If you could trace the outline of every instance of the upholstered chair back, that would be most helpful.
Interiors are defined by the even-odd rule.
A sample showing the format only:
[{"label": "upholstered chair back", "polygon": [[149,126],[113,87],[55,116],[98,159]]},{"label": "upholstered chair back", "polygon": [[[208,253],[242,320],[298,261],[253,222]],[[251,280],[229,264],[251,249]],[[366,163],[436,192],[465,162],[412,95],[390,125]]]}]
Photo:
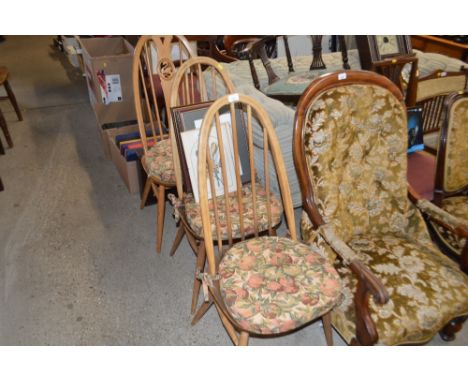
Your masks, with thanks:
[{"label": "upholstered chair back", "polygon": [[463,92],[454,93],[447,97],[445,115],[445,119],[441,134],[440,150],[438,153],[438,173],[438,183],[435,188],[441,190],[446,194],[455,193],[465,188],[468,189],[468,91]]},{"label": "upholstered chair back", "polygon": [[346,72],[347,74],[336,72],[315,81],[318,90],[307,100],[303,98],[299,105],[303,127],[303,138],[307,169],[312,188],[313,200],[325,222],[333,222],[336,230],[345,241],[356,235],[374,234],[376,235],[403,232],[407,229],[409,206],[406,181],[408,136],[407,131],[406,111],[400,91],[388,80],[381,76],[367,72]]}]

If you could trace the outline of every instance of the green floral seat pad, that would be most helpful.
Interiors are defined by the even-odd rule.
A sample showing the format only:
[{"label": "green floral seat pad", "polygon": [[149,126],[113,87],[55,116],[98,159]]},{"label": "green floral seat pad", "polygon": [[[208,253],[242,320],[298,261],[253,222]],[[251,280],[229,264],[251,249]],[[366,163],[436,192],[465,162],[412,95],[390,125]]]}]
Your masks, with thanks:
[{"label": "green floral seat pad", "polygon": [[313,251],[308,246],[286,238],[272,237],[260,237],[241,242],[230,248],[220,262],[219,268],[221,292],[227,308],[232,316],[244,330],[259,334],[281,333],[295,329],[326,313],[339,303],[341,298],[341,284],[337,273],[325,257]]},{"label": "green floral seat pad", "polygon": [[320,76],[324,74],[335,70],[339,70],[341,68],[332,69],[328,69],[299,72],[294,72],[290,73],[287,77],[282,78],[264,88],[263,91],[267,96],[284,95],[301,95],[309,85],[311,81]]}]

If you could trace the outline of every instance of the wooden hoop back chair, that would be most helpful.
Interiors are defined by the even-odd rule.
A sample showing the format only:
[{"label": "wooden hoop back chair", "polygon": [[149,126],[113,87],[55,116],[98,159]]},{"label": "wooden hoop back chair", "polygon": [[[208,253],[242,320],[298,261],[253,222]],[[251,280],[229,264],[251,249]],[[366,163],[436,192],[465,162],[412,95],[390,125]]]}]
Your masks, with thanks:
[{"label": "wooden hoop back chair", "polygon": [[468,90],[449,94],[444,100],[443,122],[440,134],[439,148],[437,154],[434,200],[434,204],[446,211],[456,219],[460,220],[459,224],[462,228],[457,232],[453,232],[442,225],[430,222],[437,236],[439,244],[453,256],[460,264],[462,270],[468,274]]},{"label": "wooden hoop back chair", "polygon": [[[250,97],[239,94],[232,94],[223,97],[214,102],[203,119],[198,148],[198,181],[201,216],[208,268],[201,276],[208,305],[214,303],[225,327],[234,344],[247,345],[250,334],[270,336],[285,333],[302,327],[316,318],[323,317],[327,343],[332,344],[331,326],[328,313],[337,302],[341,294],[339,278],[325,258],[297,240],[292,202],[285,165],[278,140],[270,119],[259,103]],[[241,172],[247,169],[240,157],[239,129],[244,129],[248,151],[251,180],[250,184],[242,184]],[[274,199],[270,189],[270,160],[275,169],[282,196]],[[262,140],[264,151],[264,164],[262,168],[254,164],[254,140]],[[283,215],[288,229],[284,237],[276,236],[279,215]],[[231,124],[221,124],[220,114],[226,110],[230,113]],[[245,114],[245,126],[236,116],[235,108],[240,108]],[[253,119],[257,121],[263,137],[254,136]],[[223,223],[219,216],[225,216],[227,236],[223,231]],[[238,212],[239,220],[234,221],[233,211]],[[266,199],[266,203],[258,203],[259,197]],[[264,179],[263,185],[258,179]],[[253,225],[247,220],[254,220]]]},{"label": "wooden hoop back chair", "polygon": [[[441,220],[445,213],[428,201],[423,199],[406,183],[408,138],[406,112],[402,94],[392,81],[373,72],[359,71],[330,73],[314,80],[302,96],[296,111],[294,134],[294,161],[301,188],[304,211],[301,222],[302,238],[326,252],[341,276],[346,298],[332,312],[333,325],[349,344],[372,345],[378,343],[389,345],[427,342],[439,331],[444,339],[451,339],[460,328],[464,317],[468,312],[468,278],[454,262],[440,252],[433,244],[421,213],[431,220]],[[459,229],[452,219],[446,224],[453,230]]]},{"label": "wooden hoop back chair", "polygon": [[444,102],[448,94],[465,90],[468,85],[468,68],[455,72],[448,72],[440,70],[434,72],[429,75],[419,79],[417,85],[417,91],[416,104],[422,107],[422,118],[425,149],[434,155],[437,151],[437,146],[440,131],[444,120],[443,116]]},{"label": "wooden hoop back chair", "polygon": [[[161,253],[165,211],[165,198],[166,190],[176,187],[171,146],[167,129],[163,121],[170,121],[170,116],[163,117],[163,113],[167,113],[169,109],[170,94],[172,82],[176,71],[176,66],[193,55],[187,40],[182,36],[142,36],[136,45],[133,59],[132,76],[135,106],[140,135],[143,145],[144,155],[142,159],[142,165],[148,176],[145,185],[140,207],[143,208],[149,193],[152,190],[158,202],[157,211],[156,253]],[[178,53],[174,58],[174,44],[178,49]]]},{"label": "wooden hoop back chair", "polygon": [[[177,72],[172,86],[170,103],[171,108],[190,105],[215,100],[223,95],[229,94],[234,92],[234,86],[228,74],[220,63],[213,59],[208,57],[193,57],[182,65]],[[194,203],[189,203],[192,209],[187,210],[180,205],[180,203],[175,202],[178,206],[178,217],[180,217],[181,223],[178,229],[175,242],[171,251],[171,256],[174,252],[185,234],[189,243],[197,256],[197,261],[193,288],[191,310],[194,315],[197,306],[201,283],[198,277],[199,273],[203,271],[205,264],[205,249],[201,233],[201,228],[200,224],[195,231],[187,219],[187,213],[189,216],[195,207]],[[182,176],[179,154],[176,140],[173,133],[171,139],[175,171],[175,176],[178,194],[178,199],[184,203],[189,196],[185,194]],[[200,312],[193,318],[192,325],[196,324],[203,314]],[[173,132],[172,118],[170,128]]]},{"label": "wooden hoop back chair", "polygon": [[[390,79],[405,96],[405,103],[407,107],[415,106],[416,100],[418,69],[418,60],[416,56],[400,56],[402,57],[390,58],[380,61],[373,62],[371,70]],[[404,68],[407,64],[411,65],[408,81],[404,81],[402,74]]]}]

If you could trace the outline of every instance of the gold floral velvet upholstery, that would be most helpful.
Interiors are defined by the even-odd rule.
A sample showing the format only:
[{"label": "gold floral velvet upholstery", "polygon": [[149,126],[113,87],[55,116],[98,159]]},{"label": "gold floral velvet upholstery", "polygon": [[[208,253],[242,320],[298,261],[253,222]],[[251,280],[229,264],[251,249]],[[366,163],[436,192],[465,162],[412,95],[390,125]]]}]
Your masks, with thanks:
[{"label": "gold floral velvet upholstery", "polygon": [[[468,196],[456,196],[443,199],[441,208],[460,220],[463,226],[468,227]],[[446,245],[456,254],[460,255],[466,243],[467,240],[455,234],[451,231],[443,227],[432,221],[430,223],[441,240]]]},{"label": "gold floral velvet upholstery", "polygon": [[455,101],[450,110],[449,124],[447,131],[446,150],[444,174],[444,191],[449,192],[455,191],[468,185],[468,96]]},{"label": "gold floral velvet upholstery", "polygon": [[175,176],[171,144],[169,138],[158,142],[152,147],[148,151],[143,160],[149,176],[155,177],[164,182],[170,184],[175,184],[176,181]]},{"label": "gold floral velvet upholstery", "polygon": [[341,300],[341,287],[338,274],[324,257],[305,245],[287,238],[273,237],[260,237],[241,242],[230,248],[220,262],[219,268],[221,292],[227,308],[231,315],[243,329],[253,333],[264,334],[280,333],[292,330],[328,312]]},{"label": "gold floral velvet upholstery", "polygon": [[[242,202],[244,233],[246,237],[255,233],[255,229],[252,192],[251,183],[242,187]],[[187,195],[184,202],[185,208],[185,215],[190,226],[196,235],[203,237],[203,231],[200,208],[191,195]],[[267,195],[265,189],[257,184],[256,187],[256,208],[258,232],[266,231],[269,227],[267,203]],[[239,205],[237,201],[237,193],[234,192],[229,195],[230,216],[231,222],[232,237],[237,238],[241,237],[241,229],[240,222]],[[218,196],[217,202],[219,225],[223,239],[228,239],[227,218],[225,212],[225,200],[224,196]],[[270,193],[271,226],[274,227],[280,223],[283,210],[280,200],[272,193]],[[212,201],[209,202],[210,212],[210,220],[212,223],[212,228],[213,236],[216,237],[216,220],[214,214],[214,210]]]},{"label": "gold floral velvet upholstery", "polygon": [[[387,304],[379,306],[370,301],[371,316],[376,324],[380,343],[390,345],[396,344],[424,342],[452,318],[468,313],[468,277],[459,271],[457,264],[442,255],[433,245],[420,212],[410,202],[407,196],[406,174],[407,142],[406,116],[404,106],[387,90],[371,85],[349,85],[323,92],[312,103],[306,115],[304,138],[309,175],[312,182],[315,202],[325,222],[332,226],[338,235],[360,258],[383,283],[391,297]],[[301,220],[301,233],[305,241],[316,245],[326,253],[342,277],[345,296],[344,302],[332,312],[333,325],[349,343],[355,336],[355,323],[353,297],[356,287],[356,278],[313,228],[305,212]]]}]

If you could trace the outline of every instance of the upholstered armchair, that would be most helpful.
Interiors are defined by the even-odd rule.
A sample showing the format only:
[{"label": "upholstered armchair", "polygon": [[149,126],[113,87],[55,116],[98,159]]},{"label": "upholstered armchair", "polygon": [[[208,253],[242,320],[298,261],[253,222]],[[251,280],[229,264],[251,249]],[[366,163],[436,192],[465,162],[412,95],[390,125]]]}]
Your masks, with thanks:
[{"label": "upholstered armchair", "polygon": [[409,200],[406,181],[407,161],[407,129],[406,110],[401,92],[391,81],[375,73],[348,71],[331,73],[314,80],[302,96],[296,112],[294,136],[294,160],[300,183],[304,209],[301,221],[301,234],[305,241],[322,249],[333,262],[341,277],[344,288],[344,301],[332,311],[332,322],[335,328],[348,343],[365,345],[380,344],[392,345],[427,342],[439,331],[448,340],[460,328],[464,316],[468,314],[468,278],[453,261],[439,251],[432,242],[419,207],[426,204],[415,197],[416,205]]},{"label": "upholstered armchair", "polygon": [[430,205],[425,205],[430,224],[434,230],[439,245],[459,262],[462,270],[468,274],[468,136],[468,91],[450,94],[445,101],[442,125],[440,135],[439,149],[437,153],[437,161],[434,197],[434,204],[442,209],[443,213],[435,209]]}]

